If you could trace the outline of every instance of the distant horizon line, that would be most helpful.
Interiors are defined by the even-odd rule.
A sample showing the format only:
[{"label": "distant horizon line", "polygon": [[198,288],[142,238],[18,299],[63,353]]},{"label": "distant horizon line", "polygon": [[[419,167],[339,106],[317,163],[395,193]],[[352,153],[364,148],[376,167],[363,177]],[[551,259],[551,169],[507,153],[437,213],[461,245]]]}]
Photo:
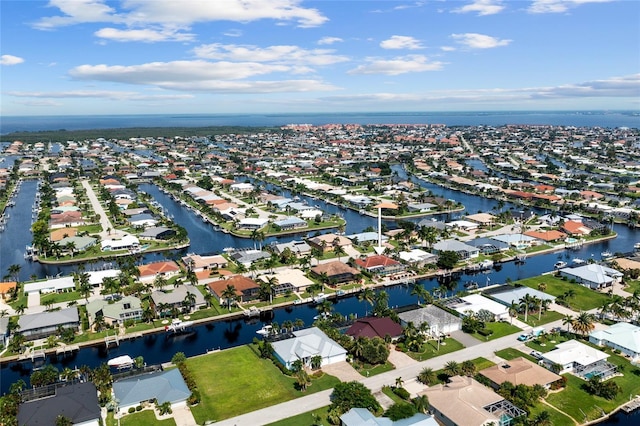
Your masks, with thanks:
[{"label": "distant horizon line", "polygon": [[175,112],[153,113],[115,113],[93,114],[41,114],[17,115],[0,114],[0,122],[2,117],[8,118],[21,117],[66,117],[89,116],[95,117],[116,116],[210,116],[220,115],[224,116],[245,115],[249,116],[253,115],[268,116],[291,115],[328,115],[345,114],[390,115],[425,114],[495,114],[518,113],[622,113],[640,114],[640,109],[572,109],[540,110],[532,109],[530,110],[471,110],[449,111],[419,111],[415,110],[399,111],[351,111],[297,112],[232,112],[196,113],[179,113]]}]

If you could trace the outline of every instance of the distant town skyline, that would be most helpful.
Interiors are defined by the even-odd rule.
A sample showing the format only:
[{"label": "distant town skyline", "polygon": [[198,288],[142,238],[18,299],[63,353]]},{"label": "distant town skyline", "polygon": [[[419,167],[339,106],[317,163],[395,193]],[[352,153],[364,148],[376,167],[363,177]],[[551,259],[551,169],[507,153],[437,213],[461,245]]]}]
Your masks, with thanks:
[{"label": "distant town skyline", "polygon": [[5,115],[55,115],[390,111],[626,110],[640,110],[640,2],[621,0],[444,1],[440,0],[411,1],[185,0],[142,0],[108,1],[98,0],[2,1],[0,17],[2,28],[0,114]]}]

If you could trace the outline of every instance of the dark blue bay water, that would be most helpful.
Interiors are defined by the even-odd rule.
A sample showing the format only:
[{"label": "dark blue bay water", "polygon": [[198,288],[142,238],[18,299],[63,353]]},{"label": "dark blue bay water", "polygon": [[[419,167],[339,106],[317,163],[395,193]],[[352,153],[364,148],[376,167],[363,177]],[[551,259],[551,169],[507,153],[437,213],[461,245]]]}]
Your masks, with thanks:
[{"label": "dark blue bay water", "polygon": [[508,124],[553,125],[584,127],[640,127],[640,113],[636,111],[504,111],[500,112],[406,112],[392,113],[388,112],[368,113],[350,112],[346,113],[226,114],[203,114],[123,115],[59,116],[0,116],[0,135],[18,131],[98,129],[133,127],[194,127],[217,126],[277,126],[302,123],[318,125],[331,123],[384,124],[400,123],[405,124],[445,124],[450,126],[485,125],[498,126]]}]

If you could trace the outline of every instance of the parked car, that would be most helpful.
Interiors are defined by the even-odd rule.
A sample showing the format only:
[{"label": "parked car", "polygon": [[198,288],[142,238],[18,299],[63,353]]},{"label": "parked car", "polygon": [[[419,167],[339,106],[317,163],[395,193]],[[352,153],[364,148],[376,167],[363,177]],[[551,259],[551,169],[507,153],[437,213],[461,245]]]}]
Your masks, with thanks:
[{"label": "parked car", "polygon": [[530,355],[538,360],[542,359],[542,353],[538,351],[534,350],[530,352]]},{"label": "parked car", "polygon": [[520,334],[522,335],[518,336],[517,340],[522,341],[527,341],[531,339],[533,337],[529,334]]}]

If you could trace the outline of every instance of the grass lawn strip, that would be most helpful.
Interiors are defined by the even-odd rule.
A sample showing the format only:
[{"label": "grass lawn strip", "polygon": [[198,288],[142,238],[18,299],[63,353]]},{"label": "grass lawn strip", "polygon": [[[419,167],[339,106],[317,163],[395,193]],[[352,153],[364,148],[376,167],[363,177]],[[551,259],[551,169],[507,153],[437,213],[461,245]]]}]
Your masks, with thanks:
[{"label": "grass lawn strip", "polygon": [[202,398],[200,403],[192,408],[192,412],[199,425],[208,420],[221,420],[284,402],[305,395],[334,387],[340,381],[336,378],[325,374],[320,379],[314,379],[306,392],[297,391],[294,387],[296,381],[294,377],[284,376],[270,360],[259,358],[247,345],[212,354],[191,358],[186,361],[188,367],[194,374]]},{"label": "grass lawn strip", "polygon": [[407,351],[406,354],[418,361],[422,361],[463,349],[465,345],[452,338],[446,338],[441,342],[439,350],[436,341],[428,341],[421,346],[422,352],[413,352]]},{"label": "grass lawn strip", "polygon": [[489,341],[515,333],[521,330],[520,328],[508,323],[504,322],[491,322],[486,324],[486,328],[494,332],[488,336],[484,336],[478,333],[470,334],[480,341]]},{"label": "grass lawn strip", "polygon": [[171,418],[161,420],[157,420],[154,410],[144,410],[139,412],[128,414],[121,418],[119,424],[122,426],[156,426],[154,425],[171,426],[176,425],[175,419]]},{"label": "grass lawn strip", "polygon": [[574,291],[575,295],[567,300],[570,308],[574,310],[585,311],[600,307],[605,300],[608,300],[608,296],[576,283],[572,283],[556,277],[550,274],[534,277],[517,281],[514,283],[527,286],[534,289],[538,289],[538,285],[542,283],[546,284],[545,292],[554,296],[559,296],[570,290]]},{"label": "grass lawn strip", "polygon": [[325,424],[329,411],[329,405],[315,410],[304,413],[285,419],[272,423],[271,423],[266,426],[297,426],[304,425]]}]

